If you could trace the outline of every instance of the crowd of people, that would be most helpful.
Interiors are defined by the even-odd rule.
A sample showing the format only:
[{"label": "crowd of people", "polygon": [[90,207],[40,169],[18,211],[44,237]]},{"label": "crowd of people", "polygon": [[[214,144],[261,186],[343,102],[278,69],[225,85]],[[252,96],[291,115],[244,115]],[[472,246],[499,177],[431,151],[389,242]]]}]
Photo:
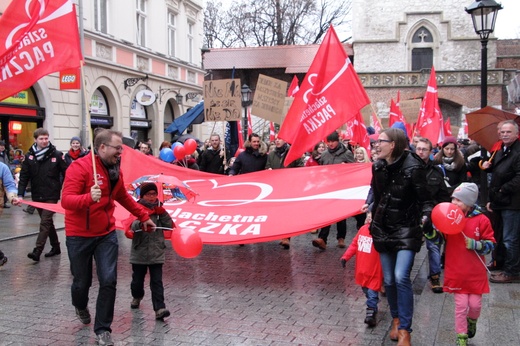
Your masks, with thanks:
[{"label": "crowd of people", "polygon": [[[467,345],[468,339],[474,336],[482,305],[482,295],[490,291],[489,283],[520,283],[520,145],[518,141],[518,125],[512,121],[503,121],[497,128],[502,147],[487,158],[475,156],[477,144],[448,137],[435,148],[430,140],[416,136],[410,141],[404,131],[396,127],[387,129],[371,139],[370,148],[364,148],[343,138],[340,131],[335,131],[314,146],[312,152],[293,162],[284,161],[291,146],[279,137],[268,146],[257,133],[250,134],[239,154],[231,156],[218,134],[212,134],[204,146],[184,161],[193,163],[190,168],[212,173],[231,176],[265,170],[337,164],[372,164],[371,188],[366,201],[356,218],[357,234],[341,259],[343,265],[356,254],[355,277],[367,299],[365,322],[370,328],[377,325],[379,291],[386,295],[392,317],[389,337],[400,345],[410,345],[413,315],[413,294],[410,274],[416,254],[425,242],[428,253],[430,286],[434,293],[453,292],[455,303],[455,328],[457,345]],[[173,227],[172,220],[159,201],[155,184],[143,186],[137,203],[129,196],[123,184],[123,174],[119,167],[123,146],[121,133],[103,129],[94,137],[95,165],[78,137],[71,138],[69,151],[63,154],[53,146],[45,129],[39,128],[34,133],[34,142],[23,160],[17,189],[10,173],[2,181],[6,197],[4,203],[20,204],[30,183],[32,201],[56,204],[60,199],[65,212],[66,243],[73,279],[71,289],[72,304],[81,323],[90,324],[91,318],[87,303],[92,277],[92,263],[95,258],[100,286],[97,298],[94,330],[99,345],[114,345],[111,336],[116,291],[118,246],[113,215],[115,200],[138,218],[133,224],[131,308],[138,309],[144,294],[145,273],[150,272],[152,303],[158,320],[170,315],[163,302],[162,265],[164,261],[164,236],[161,229]],[[40,218],[40,228],[35,247],[27,256],[35,262],[39,261],[48,237],[52,248],[44,257],[60,256],[61,248],[53,221],[53,212],[37,207]],[[447,235],[437,228],[431,214],[434,206],[448,201],[460,208],[468,220],[461,233]],[[326,251],[331,225],[320,229],[312,245],[322,251]],[[480,195],[477,176],[482,171],[490,173],[489,196]],[[337,222],[337,247],[346,248],[347,223],[345,219]],[[142,142],[135,148],[146,155],[152,155],[152,143]],[[290,238],[284,238],[279,243],[285,249],[290,249]],[[0,250],[0,266],[7,262],[7,258]],[[493,253],[491,262],[486,265],[483,257]],[[170,142],[162,142],[159,150],[172,146]],[[109,213],[110,219],[97,217],[101,213]],[[7,166],[0,162],[3,176]]]}]

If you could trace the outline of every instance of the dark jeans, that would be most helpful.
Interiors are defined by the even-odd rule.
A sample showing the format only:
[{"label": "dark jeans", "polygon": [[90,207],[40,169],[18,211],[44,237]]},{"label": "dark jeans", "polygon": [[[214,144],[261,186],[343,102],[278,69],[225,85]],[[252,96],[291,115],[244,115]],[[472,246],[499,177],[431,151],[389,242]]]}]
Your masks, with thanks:
[{"label": "dark jeans", "polygon": [[89,289],[92,283],[92,272],[93,258],[96,262],[97,275],[99,283],[99,288],[96,305],[96,312],[94,330],[95,334],[100,334],[105,331],[111,332],[111,324],[113,320],[116,292],[117,276],[118,242],[115,230],[106,235],[99,237],[81,237],[75,236],[66,238],[66,243],[73,280],[71,287],[72,305],[81,310],[87,309],[89,297]]},{"label": "dark jeans", "polygon": [[[51,246],[55,247],[59,246],[59,241],[57,233],[54,224],[53,220],[54,212],[39,208],[36,208],[41,219],[40,224],[39,233],[36,242],[36,247],[41,253],[46,245],[47,238],[49,238]],[[56,202],[45,202],[56,204]]]},{"label": "dark jeans", "polygon": [[[340,221],[339,220],[336,224],[337,230],[337,239],[345,239],[347,231],[347,220],[345,219]],[[330,231],[331,225],[321,228],[318,237],[322,239],[327,243],[327,239]]]},{"label": "dark jeans", "polygon": [[131,286],[131,293],[133,298],[141,298],[145,295],[144,288],[144,281],[148,268],[150,273],[150,288],[152,295],[152,302],[154,311],[165,308],[164,297],[164,291],[162,279],[162,264],[145,265],[139,264],[132,264],[132,270],[133,270]]},{"label": "dark jeans", "polygon": [[512,276],[520,276],[520,210],[500,210],[503,224],[502,240],[505,250],[504,272]]},{"label": "dark jeans", "polygon": [[366,302],[367,308],[373,309],[373,310],[377,312],[378,310],[379,295],[377,291],[375,291],[366,287],[362,287],[362,290],[365,295],[367,299]]}]

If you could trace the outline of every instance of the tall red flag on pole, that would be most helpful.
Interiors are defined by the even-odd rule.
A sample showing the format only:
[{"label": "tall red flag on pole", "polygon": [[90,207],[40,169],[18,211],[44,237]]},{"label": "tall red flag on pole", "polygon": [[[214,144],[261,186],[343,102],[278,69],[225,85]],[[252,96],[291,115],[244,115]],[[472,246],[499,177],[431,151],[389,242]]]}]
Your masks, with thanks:
[{"label": "tall red flag on pole", "polygon": [[383,128],[381,122],[379,118],[374,111],[371,115],[372,125],[376,134],[378,134],[382,132]]},{"label": "tall red flag on pole", "polygon": [[301,157],[305,151],[352,118],[366,105],[370,102],[368,97],[347,55],[332,26],[331,25],[297,93],[284,121],[278,135],[291,144],[291,146],[284,163],[288,164]]},{"label": "tall red flag on pole", "polygon": [[49,0],[31,1],[13,0],[0,18],[0,101],[14,94],[31,86],[42,77],[51,73],[67,69],[80,67],[82,58],[75,7],[70,0]]},{"label": "tall red flag on pole", "polygon": [[270,142],[274,142],[276,136],[274,123],[272,122],[270,122],[270,134],[269,138]]},{"label": "tall red flag on pole", "polygon": [[422,103],[416,127],[416,130],[421,137],[427,138],[435,145],[444,141],[444,124],[438,101],[438,91],[434,67],[432,66],[430,78],[428,83],[427,90]]},{"label": "tall red flag on pole", "polygon": [[354,118],[350,120],[346,123],[346,131],[352,141],[358,144],[363,147],[369,151],[370,145],[370,138],[368,137],[368,133],[361,112],[358,112]]},{"label": "tall red flag on pole", "polygon": [[290,97],[294,97],[295,95],[299,90],[299,83],[298,79],[296,75],[294,75],[294,76],[288,90],[287,96]]},{"label": "tall red flag on pole", "polygon": [[450,119],[448,116],[448,118],[444,123],[443,131],[445,136],[452,136],[451,125]]},{"label": "tall red flag on pole", "polygon": [[247,116],[248,124],[247,122],[248,128],[247,130],[248,136],[252,134],[253,132],[252,124],[251,113],[251,108],[248,107],[247,110]]}]

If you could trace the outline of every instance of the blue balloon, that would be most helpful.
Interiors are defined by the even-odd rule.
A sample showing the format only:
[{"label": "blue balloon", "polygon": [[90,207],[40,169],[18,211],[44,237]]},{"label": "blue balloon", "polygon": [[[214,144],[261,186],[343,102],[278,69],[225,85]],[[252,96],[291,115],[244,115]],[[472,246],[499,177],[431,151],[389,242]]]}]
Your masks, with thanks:
[{"label": "blue balloon", "polygon": [[183,144],[179,142],[174,142],[172,145],[172,151],[175,147],[179,146],[183,146]]},{"label": "blue balloon", "polygon": [[164,148],[160,151],[159,158],[162,160],[169,163],[173,162],[175,159],[174,153],[173,153],[172,149],[168,148]]}]

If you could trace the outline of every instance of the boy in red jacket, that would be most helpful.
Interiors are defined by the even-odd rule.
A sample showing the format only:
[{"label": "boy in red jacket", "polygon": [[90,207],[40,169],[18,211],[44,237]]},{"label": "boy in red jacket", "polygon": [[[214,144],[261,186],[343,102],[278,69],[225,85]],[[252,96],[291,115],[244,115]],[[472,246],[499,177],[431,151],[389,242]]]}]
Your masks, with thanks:
[{"label": "boy in red jacket", "polygon": [[381,291],[383,280],[383,274],[381,266],[379,253],[374,249],[372,238],[370,234],[368,224],[366,224],[361,227],[342,257],[341,258],[342,265],[345,269],[346,262],[356,255],[355,276],[356,284],[360,285],[367,299],[366,304],[367,304],[366,315],[364,322],[370,327],[375,327],[377,323],[377,316],[379,297],[378,291]]}]

